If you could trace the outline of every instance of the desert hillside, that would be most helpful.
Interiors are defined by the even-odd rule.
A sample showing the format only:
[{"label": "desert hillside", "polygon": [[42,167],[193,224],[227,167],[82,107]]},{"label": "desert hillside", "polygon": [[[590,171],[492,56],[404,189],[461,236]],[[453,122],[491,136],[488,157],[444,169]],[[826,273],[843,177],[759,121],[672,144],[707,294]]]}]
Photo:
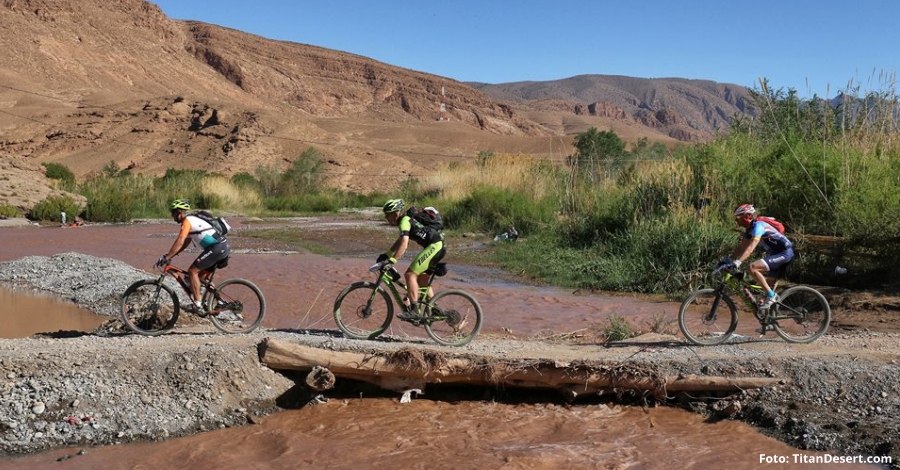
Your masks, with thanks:
[{"label": "desert hillside", "polygon": [[728,127],[733,116],[753,113],[747,89],[738,85],[718,83],[706,80],[692,80],[676,78],[654,79],[600,75],[582,75],[565,79],[540,82],[518,82],[492,85],[472,82],[473,87],[496,99],[512,102],[526,116],[548,125],[566,128],[565,123],[548,123],[546,117],[548,111],[570,111],[570,113],[553,113],[557,118],[567,117],[572,121],[571,115],[614,119],[621,122],[633,122],[681,141],[706,141]]},{"label": "desert hillside", "polygon": [[6,0],[0,6],[0,155],[18,156],[32,163],[58,162],[82,177],[112,162],[137,172],[159,175],[168,168],[206,169],[228,175],[266,165],[286,165],[308,147],[313,146],[326,155],[329,184],[358,191],[391,188],[409,176],[420,177],[447,161],[474,158],[482,150],[562,159],[571,152],[572,135],[592,127],[613,130],[628,142],[644,137],[656,142],[703,141],[725,126],[730,113],[742,111],[747,90],[736,86],[675,79],[629,79],[625,77],[584,76],[556,82],[474,86],[445,77],[388,65],[365,57],[304,44],[272,40],[215,25],[169,19],[154,3],[138,0]]}]

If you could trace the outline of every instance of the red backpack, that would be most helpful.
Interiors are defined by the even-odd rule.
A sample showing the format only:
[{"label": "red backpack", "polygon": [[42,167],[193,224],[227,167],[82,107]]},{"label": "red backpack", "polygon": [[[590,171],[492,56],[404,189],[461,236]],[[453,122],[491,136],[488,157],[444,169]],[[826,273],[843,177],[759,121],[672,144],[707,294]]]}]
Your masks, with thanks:
[{"label": "red backpack", "polygon": [[785,232],[785,226],[779,221],[772,217],[762,216],[757,216],[756,220],[764,222],[770,225],[776,229],[779,233],[784,234]]}]

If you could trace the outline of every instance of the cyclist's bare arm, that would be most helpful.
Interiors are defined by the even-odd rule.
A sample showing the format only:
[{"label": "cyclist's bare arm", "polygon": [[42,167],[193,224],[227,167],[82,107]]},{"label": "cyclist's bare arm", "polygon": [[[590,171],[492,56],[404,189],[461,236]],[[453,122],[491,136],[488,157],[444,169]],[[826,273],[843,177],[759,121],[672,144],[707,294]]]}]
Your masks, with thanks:
[{"label": "cyclist's bare arm", "polygon": [[390,256],[397,260],[401,259],[408,247],[409,243],[409,235],[401,235],[395,242],[392,246],[390,252]]},{"label": "cyclist's bare arm", "polygon": [[182,223],[181,229],[178,236],[170,249],[166,255],[166,258],[171,260],[172,258],[185,249],[190,242],[189,234],[190,230],[190,223],[185,219]]},{"label": "cyclist's bare arm", "polygon": [[760,240],[760,237],[755,237],[751,238],[746,238],[742,239],[740,243],[737,247],[732,254],[731,259],[734,260],[746,261],[746,260],[752,253],[756,248]]}]

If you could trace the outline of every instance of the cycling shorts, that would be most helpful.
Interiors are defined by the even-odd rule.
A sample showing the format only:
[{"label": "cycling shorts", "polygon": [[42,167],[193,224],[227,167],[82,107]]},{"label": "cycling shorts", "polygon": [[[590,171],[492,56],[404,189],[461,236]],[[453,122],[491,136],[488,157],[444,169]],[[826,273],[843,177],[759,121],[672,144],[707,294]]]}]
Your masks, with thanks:
[{"label": "cycling shorts", "polygon": [[783,268],[789,264],[794,258],[794,250],[789,246],[786,250],[766,256],[761,260],[767,265],[768,271],[770,276],[778,276],[782,274]]},{"label": "cycling shorts", "polygon": [[408,271],[412,272],[418,275],[424,273],[432,263],[437,263],[445,256],[446,251],[443,247],[443,241],[438,241],[427,246],[420,252],[409,266]]},{"label": "cycling shorts", "polygon": [[195,266],[202,271],[207,270],[230,256],[230,248],[227,242],[223,241],[209,246],[203,250],[194,261],[192,266]]}]

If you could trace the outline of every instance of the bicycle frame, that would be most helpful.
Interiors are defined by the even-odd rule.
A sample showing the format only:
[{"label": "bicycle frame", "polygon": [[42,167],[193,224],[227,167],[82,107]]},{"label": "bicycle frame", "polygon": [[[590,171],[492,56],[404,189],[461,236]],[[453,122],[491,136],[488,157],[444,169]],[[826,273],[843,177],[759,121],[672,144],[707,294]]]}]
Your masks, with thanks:
[{"label": "bicycle frame", "polygon": [[795,318],[802,314],[790,306],[777,301],[777,308],[771,308],[767,311],[760,310],[759,307],[761,296],[765,295],[764,289],[761,285],[756,284],[749,278],[748,274],[743,272],[733,273],[726,271],[723,277],[723,281],[719,290],[721,294],[726,294],[725,288],[731,289],[742,294],[741,297],[744,301],[747,307],[754,315],[763,327],[775,321]]},{"label": "bicycle frame", "polygon": [[[191,300],[192,292],[188,271],[182,269],[168,263],[163,269],[159,277],[159,282],[162,282],[167,275],[174,278]],[[214,266],[211,270],[201,271],[201,288],[204,288],[208,291],[215,288],[212,282],[213,277],[216,271]],[[201,291],[201,298],[205,296]],[[207,273],[207,275],[203,277],[203,273]]]},{"label": "bicycle frame", "polygon": [[[386,285],[397,305],[399,305],[403,312],[409,312],[409,305],[403,302],[400,290],[396,287],[399,285],[408,296],[409,291],[407,286],[402,280],[402,275],[391,265],[386,265],[376,268],[378,275],[375,283],[376,288],[373,292],[371,300],[375,298],[377,289],[381,287],[382,284]],[[429,274],[428,284],[419,287],[419,298],[421,302],[426,298],[435,276],[434,272]]]},{"label": "bicycle frame", "polygon": [[748,279],[747,274],[742,272],[736,273],[725,271],[720,286],[717,290],[722,294],[727,294],[726,290],[730,289],[741,294],[741,297],[744,301],[747,307],[761,322],[764,321],[759,310],[759,302],[760,296],[764,294],[763,287]]}]

